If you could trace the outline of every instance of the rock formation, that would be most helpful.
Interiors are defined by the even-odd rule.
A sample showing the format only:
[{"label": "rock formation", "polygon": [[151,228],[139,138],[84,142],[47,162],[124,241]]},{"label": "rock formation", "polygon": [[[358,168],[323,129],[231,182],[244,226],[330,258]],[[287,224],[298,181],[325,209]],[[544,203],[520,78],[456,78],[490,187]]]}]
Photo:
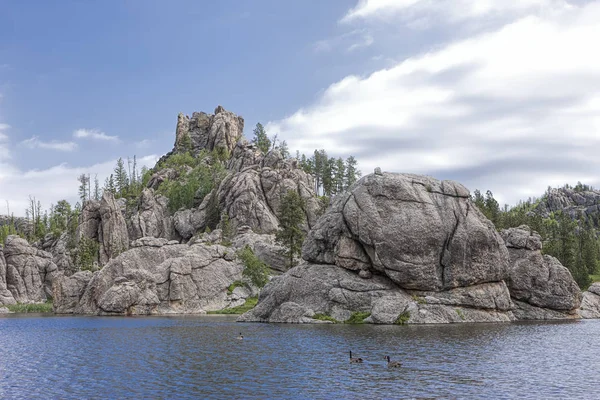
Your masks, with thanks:
[{"label": "rock formation", "polygon": [[108,262],[101,270],[93,274],[86,271],[77,273],[69,277],[63,276],[59,278],[54,286],[54,308],[57,313],[93,314],[98,315],[133,314],[198,313],[229,307],[232,302],[240,299],[239,291],[234,295],[227,292],[227,287],[237,280],[241,280],[243,267],[236,261],[234,252],[229,248],[218,245],[208,245],[201,243],[189,245],[170,242],[165,239],[150,238],[146,237],[133,241],[131,249]]},{"label": "rock formation", "polygon": [[168,200],[165,196],[156,195],[152,189],[145,188],[142,192],[139,201],[138,209],[132,216],[130,220],[129,239],[134,240],[144,237],[150,237],[172,239],[176,237],[173,225],[173,221],[168,210]]},{"label": "rock formation", "polygon": [[581,318],[590,319],[600,318],[600,282],[594,282],[582,295],[582,299],[579,314]]},{"label": "rock formation", "polygon": [[568,269],[560,264],[556,258],[541,253],[542,245],[541,236],[526,226],[504,230],[501,234],[504,239],[510,255],[509,275],[506,281],[516,307],[513,312],[518,319],[552,319],[573,318],[577,317],[577,309],[580,305],[581,297],[580,289],[572,277]]},{"label": "rock formation", "polygon": [[244,122],[243,118],[236,115],[220,106],[215,109],[213,116],[202,112],[194,112],[191,118],[179,113],[177,124],[174,151],[178,152],[185,151],[192,151],[192,153],[197,155],[202,150],[212,151],[220,148],[226,150],[231,153],[236,143],[242,136],[244,126]]},{"label": "rock formation", "polygon": [[600,212],[600,191],[594,190],[576,190],[572,188],[553,188],[548,191],[541,200],[535,209],[534,212],[545,218],[549,217],[550,213],[561,211],[565,213],[573,219],[578,218],[580,213],[587,217],[593,217],[597,222]]},{"label": "rock formation", "polygon": [[5,304],[5,305],[10,304],[15,304],[16,302],[13,295],[8,289],[6,279],[7,268],[3,250],[2,246],[0,246],[0,305]]},{"label": "rock formation", "polygon": [[316,222],[319,206],[313,187],[312,177],[298,167],[296,161],[283,159],[279,151],[273,150],[263,156],[256,153],[254,146],[243,139],[238,142],[232,157],[229,162],[230,172],[217,189],[205,197],[201,205],[196,209],[180,211],[175,214],[174,222],[177,232],[185,239],[190,238],[195,232],[204,230],[212,207],[217,207],[221,213],[226,212],[234,228],[248,225],[255,233],[272,234],[278,229],[279,223],[277,215],[281,199],[288,190],[296,190],[305,203],[305,213],[306,217],[305,230],[308,231]]},{"label": "rock formation", "polygon": [[[380,323],[429,323],[507,321],[522,319],[571,318],[579,303],[577,286],[566,269],[553,259],[541,256],[539,249],[525,239],[524,248],[519,247],[525,231],[515,230],[505,233],[509,249],[493,226],[470,201],[468,191],[458,183],[409,174],[376,173],[363,178],[346,193],[335,198],[331,207],[311,231],[305,242],[302,255],[305,263],[274,279],[262,292],[257,307],[240,317],[240,321],[285,322],[318,322],[313,317],[317,314],[325,314],[342,321],[356,312],[371,313],[365,322]],[[526,280],[541,273],[539,280]],[[520,304],[515,308],[511,297]],[[533,293],[527,294],[527,286]]]},{"label": "rock formation", "polygon": [[6,265],[6,285],[16,302],[22,303],[43,302],[52,296],[52,285],[58,269],[52,260],[52,255],[44,251],[35,248],[27,243],[27,241],[17,236],[10,236],[6,239],[3,254]]},{"label": "rock formation", "polygon": [[68,244],[69,237],[67,232],[64,232],[56,239],[53,234],[47,234],[44,239],[36,244],[38,248],[51,254],[53,262],[55,263],[59,271],[63,272],[67,275],[71,275],[77,271],[77,268],[74,263],[71,254]]}]

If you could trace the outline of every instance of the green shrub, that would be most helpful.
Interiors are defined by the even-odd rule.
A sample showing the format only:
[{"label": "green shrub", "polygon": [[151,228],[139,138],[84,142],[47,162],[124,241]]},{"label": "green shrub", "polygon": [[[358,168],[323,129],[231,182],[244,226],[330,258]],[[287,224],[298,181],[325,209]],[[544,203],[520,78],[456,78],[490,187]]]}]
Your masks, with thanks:
[{"label": "green shrub", "polygon": [[459,317],[463,320],[465,319],[465,316],[461,309],[457,309],[455,310]]},{"label": "green shrub", "polygon": [[99,247],[99,243],[92,239],[82,237],[79,241],[75,255],[75,263],[81,271],[88,270],[93,270],[94,264],[98,259]]},{"label": "green shrub", "polygon": [[366,312],[355,312],[343,323],[350,324],[360,324],[364,323],[364,319],[368,318],[371,314],[372,313]]},{"label": "green shrub", "polygon": [[327,321],[329,321],[335,323],[339,323],[339,321],[329,315],[328,315],[324,313],[316,313],[312,318],[316,320]]},{"label": "green shrub", "polygon": [[246,299],[245,303],[241,306],[214,311],[209,311],[208,314],[242,314],[250,310],[255,307],[258,301],[258,297],[251,297]]},{"label": "green shrub", "polygon": [[409,321],[410,317],[410,313],[409,311],[405,311],[399,315],[394,323],[398,325],[404,325]]},{"label": "green shrub", "polygon": [[227,291],[228,291],[228,295],[232,294],[236,287],[244,287],[248,285],[246,283],[239,280],[235,280],[228,288]]},{"label": "green shrub", "polygon": [[45,303],[33,303],[29,304],[19,303],[12,305],[5,306],[11,311],[17,313],[49,313],[53,312],[53,302],[49,301]]},{"label": "green shrub", "polygon": [[256,256],[250,247],[247,245],[241,250],[237,254],[244,265],[242,276],[250,280],[255,286],[260,288],[264,287],[269,280],[268,279],[270,271],[269,267]]},{"label": "green shrub", "polygon": [[412,300],[419,304],[427,304],[427,302],[425,298],[420,296],[414,295],[412,296]]}]

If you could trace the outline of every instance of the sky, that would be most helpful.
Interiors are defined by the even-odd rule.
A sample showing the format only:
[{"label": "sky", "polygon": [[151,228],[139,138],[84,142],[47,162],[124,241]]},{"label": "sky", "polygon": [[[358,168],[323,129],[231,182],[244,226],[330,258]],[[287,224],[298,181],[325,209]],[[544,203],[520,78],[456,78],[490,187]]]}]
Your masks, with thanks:
[{"label": "sky", "polygon": [[416,173],[460,182],[470,189],[491,190],[500,203],[516,204],[520,199],[542,195],[547,187],[581,182],[600,187],[600,51],[600,0],[328,0],[227,0],[221,1],[167,0],[82,1],[0,0],[0,211],[23,215],[29,196],[35,196],[45,208],[61,199],[77,202],[77,175],[88,173],[102,182],[114,167],[117,158],[137,156],[139,165],[153,166],[158,157],[173,149],[177,113],[212,112],[218,104],[244,117],[247,138],[258,121],[265,125],[268,133],[287,141],[291,150],[309,154],[318,147],[337,157],[355,156],[364,175],[379,167],[386,171]]}]

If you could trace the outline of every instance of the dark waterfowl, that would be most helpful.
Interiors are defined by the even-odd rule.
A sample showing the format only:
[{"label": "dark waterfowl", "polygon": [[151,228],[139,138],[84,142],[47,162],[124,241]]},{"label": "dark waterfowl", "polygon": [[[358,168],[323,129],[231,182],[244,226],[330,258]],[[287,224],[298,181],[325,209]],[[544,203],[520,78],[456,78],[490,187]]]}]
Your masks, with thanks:
[{"label": "dark waterfowl", "polygon": [[240,331],[239,337],[238,335],[237,339],[239,340],[243,340],[244,338],[244,337]]},{"label": "dark waterfowl", "polygon": [[394,368],[401,367],[401,363],[397,361],[391,361],[389,356],[386,356],[387,363],[387,367],[390,368]]},{"label": "dark waterfowl", "polygon": [[363,359],[361,358],[356,358],[352,357],[352,351],[349,351],[350,361],[350,363],[362,363],[363,361]]}]

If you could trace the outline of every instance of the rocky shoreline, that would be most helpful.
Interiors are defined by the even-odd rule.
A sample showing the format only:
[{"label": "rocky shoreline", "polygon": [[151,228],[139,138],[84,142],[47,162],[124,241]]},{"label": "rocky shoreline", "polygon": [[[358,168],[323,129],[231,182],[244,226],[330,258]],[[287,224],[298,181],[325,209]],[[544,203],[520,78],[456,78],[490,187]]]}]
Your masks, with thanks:
[{"label": "rocky shoreline", "polygon": [[[283,158],[276,148],[264,154],[241,136],[244,119],[218,106],[214,114],[194,113],[191,118],[179,115],[174,148],[163,160],[185,150],[197,155],[205,151],[219,151],[226,155],[224,180],[191,208],[170,212],[167,198],[158,194],[158,187],[167,180],[178,179],[175,169],[157,167],[134,205],[105,192],[101,200],[84,202],[75,239],[77,247],[90,242],[98,248],[93,270],[81,271],[74,259],[66,234],[31,244],[16,236],[9,236],[0,252],[0,306],[53,300],[54,313],[103,315],[198,314],[236,307],[259,294],[258,305],[238,318],[240,322],[323,323],[348,320],[360,314],[362,322],[377,324],[421,324],[600,318],[600,283],[593,284],[583,295],[567,269],[555,258],[542,254],[542,238],[525,225],[499,232],[471,201],[469,191],[459,183],[423,176],[375,171],[334,197],[322,216],[312,176],[300,168],[296,159]],[[304,202],[302,229],[307,233],[299,266],[289,269],[274,236],[279,227],[278,211],[283,193],[294,190]],[[272,269],[272,280],[261,290],[250,285],[229,290],[234,283],[243,281],[244,266],[236,252],[247,246]],[[209,233],[207,229],[214,208],[228,216],[232,232],[227,238],[220,228]]]}]

